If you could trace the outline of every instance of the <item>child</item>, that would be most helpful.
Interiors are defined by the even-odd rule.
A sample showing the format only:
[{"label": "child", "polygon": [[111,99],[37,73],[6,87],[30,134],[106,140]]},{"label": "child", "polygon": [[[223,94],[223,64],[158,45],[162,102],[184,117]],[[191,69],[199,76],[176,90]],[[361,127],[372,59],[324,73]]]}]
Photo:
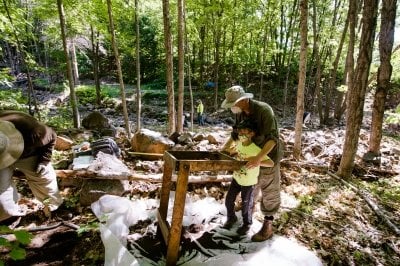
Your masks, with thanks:
[{"label": "child", "polygon": [[[225,205],[227,209],[227,220],[223,226],[224,229],[229,229],[236,223],[237,219],[234,209],[235,200],[238,194],[241,193],[242,203],[242,212],[243,222],[242,226],[238,228],[237,233],[243,236],[249,230],[252,223],[253,196],[254,188],[258,181],[258,177],[260,169],[260,166],[249,169],[244,166],[240,170],[234,171],[233,178],[228,191],[225,202]],[[239,139],[236,143],[236,159],[245,161],[248,158],[256,155],[260,152],[261,148],[256,145],[252,142],[252,137],[256,135],[256,125],[250,120],[243,120],[238,126]],[[267,155],[261,163],[261,166],[270,167],[274,167],[274,163]]]}]

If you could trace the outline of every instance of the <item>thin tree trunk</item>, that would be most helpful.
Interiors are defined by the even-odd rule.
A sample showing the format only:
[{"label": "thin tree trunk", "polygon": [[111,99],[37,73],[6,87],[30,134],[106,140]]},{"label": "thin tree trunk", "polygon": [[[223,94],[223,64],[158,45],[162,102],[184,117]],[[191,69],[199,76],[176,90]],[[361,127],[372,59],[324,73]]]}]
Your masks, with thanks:
[{"label": "thin tree trunk", "polygon": [[300,34],[301,46],[300,51],[299,74],[299,82],[297,94],[297,109],[296,114],[295,137],[295,141],[293,149],[293,154],[295,159],[299,160],[301,155],[301,140],[303,120],[304,106],[304,91],[306,78],[307,60],[307,32],[308,4],[307,0],[300,0]]},{"label": "thin tree trunk", "polygon": [[[319,47],[319,35],[320,37],[317,27],[317,19],[316,4],[316,0],[313,0],[313,8],[312,6],[313,14],[312,18],[313,40],[313,57],[315,60],[316,71],[314,81],[315,86],[314,87],[314,92],[312,96],[311,106],[313,113],[317,113],[318,111],[320,124],[323,124],[322,103],[320,88],[321,74],[321,62],[320,55],[321,55]],[[315,101],[319,102],[317,103],[319,104],[315,105]]]},{"label": "thin tree trunk", "polygon": [[358,144],[359,136],[363,115],[363,109],[365,98],[365,94],[367,85],[370,66],[372,59],[372,55],[375,33],[377,16],[378,2],[377,0],[364,0],[363,17],[363,23],[360,44],[359,54],[354,75],[354,87],[349,91],[348,98],[348,107],[345,140],[343,147],[343,152],[338,171],[339,176],[347,178],[351,176],[354,165],[354,161]]},{"label": "thin tree trunk", "polygon": [[[339,114],[341,107],[343,101],[344,93],[343,91],[339,91],[335,88],[335,102],[334,117],[338,123],[340,121],[340,117]],[[340,55],[342,51],[344,41],[346,37],[348,29],[349,29],[349,16],[347,16],[344,29],[342,33],[342,35],[340,45],[340,54],[339,52],[339,48],[338,50],[336,59],[340,59]],[[340,60],[335,61],[334,66],[335,70],[331,75],[330,87],[332,85],[336,87],[335,80],[336,82],[337,71],[338,61]],[[348,68],[346,63],[344,74],[347,75]]]},{"label": "thin tree trunk", "polygon": [[378,74],[376,94],[375,94],[372,113],[372,119],[369,146],[369,151],[377,155],[380,153],[380,145],[382,137],[382,128],[385,104],[387,94],[391,86],[390,81],[392,72],[391,57],[394,39],[394,32],[396,13],[396,4],[397,0],[382,0],[381,19],[381,24],[379,38],[380,66],[378,69]]},{"label": "thin tree trunk", "polygon": [[80,125],[80,117],[79,112],[77,106],[77,101],[74,84],[71,64],[69,52],[67,45],[66,28],[66,22],[63,4],[63,0],[57,0],[58,11],[59,13],[61,31],[61,35],[63,43],[63,46],[65,57],[67,69],[67,76],[69,84],[70,92],[70,102],[72,110],[74,127],[79,129]]},{"label": "thin tree trunk", "polygon": [[354,73],[354,53],[355,39],[356,37],[355,32],[357,21],[358,0],[349,0],[349,9],[348,13],[349,23],[349,38],[348,49],[346,59],[346,64],[345,68],[346,78],[347,92],[343,93],[345,96],[340,106],[336,107],[339,109],[335,115],[336,120],[339,122],[346,108],[347,104],[347,96],[352,89],[353,85]]},{"label": "thin tree trunk", "polygon": [[141,128],[141,92],[140,94],[141,88],[141,82],[140,61],[140,38],[139,11],[138,0],[135,0],[135,12],[136,34],[136,80],[137,78],[136,87],[136,99],[137,111],[136,109],[137,115],[137,121],[136,132],[139,132]]},{"label": "thin tree trunk", "polygon": [[168,133],[172,133],[176,131],[175,106],[174,86],[173,79],[173,62],[172,45],[171,24],[170,19],[169,4],[169,0],[163,0],[163,13],[164,35],[164,44],[166,56],[165,61],[166,59],[166,84],[168,96]]},{"label": "thin tree trunk", "polygon": [[75,42],[73,38],[70,39],[71,57],[72,66],[74,85],[75,83],[75,87],[79,85],[80,85],[79,76],[78,64],[76,55],[76,51]]},{"label": "thin tree trunk", "polygon": [[184,66],[185,52],[184,45],[185,37],[184,32],[185,32],[184,28],[185,24],[184,0],[178,0],[178,96],[177,129],[177,133],[183,132],[183,116],[184,94]]},{"label": "thin tree trunk", "polygon": [[90,26],[91,32],[92,52],[92,57],[93,77],[95,85],[96,95],[96,102],[97,106],[101,106],[101,90],[99,76],[99,65],[98,60],[99,62],[98,55],[99,47],[98,36],[98,32],[95,40],[93,27],[92,25]]},{"label": "thin tree trunk", "polygon": [[111,0],[107,0],[108,13],[109,19],[109,24],[111,33],[112,41],[112,45],[114,53],[115,61],[117,69],[120,87],[120,91],[122,103],[124,119],[126,132],[129,139],[131,138],[131,133],[128,114],[126,102],[125,89],[123,79],[121,66],[119,57],[119,53],[115,34],[114,24],[113,20],[112,9]]},{"label": "thin tree trunk", "polygon": [[[190,124],[191,130],[193,133],[194,129],[194,104],[192,87],[191,78],[191,59],[190,54],[191,56],[191,51],[189,45],[187,35],[186,36],[185,40],[187,52],[187,59],[188,83],[189,90],[190,104],[190,115],[191,119]],[[187,32],[186,29],[186,24],[185,27],[185,33]]]},{"label": "thin tree trunk", "polygon": [[[333,86],[327,86],[325,93],[326,97],[325,98],[325,107],[323,120],[325,124],[329,123],[330,113],[332,105],[331,95],[332,95]],[[338,18],[337,17],[338,12],[337,11],[341,5],[340,1],[336,0],[335,0],[334,5],[334,13],[332,18],[331,29],[331,34],[329,39],[333,39],[334,38],[333,33],[337,23]],[[329,47],[329,51],[331,50]],[[331,45],[328,46],[331,47]]]}]

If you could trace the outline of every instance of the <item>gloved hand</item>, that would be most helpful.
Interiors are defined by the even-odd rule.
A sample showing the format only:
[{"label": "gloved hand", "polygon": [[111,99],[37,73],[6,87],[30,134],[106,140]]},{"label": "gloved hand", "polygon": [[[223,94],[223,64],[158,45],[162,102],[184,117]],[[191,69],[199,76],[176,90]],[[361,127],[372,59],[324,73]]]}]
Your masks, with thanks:
[{"label": "gloved hand", "polygon": [[49,171],[48,170],[46,166],[47,165],[45,165],[41,163],[40,163],[37,168],[36,173],[41,175],[45,175],[48,174]]}]

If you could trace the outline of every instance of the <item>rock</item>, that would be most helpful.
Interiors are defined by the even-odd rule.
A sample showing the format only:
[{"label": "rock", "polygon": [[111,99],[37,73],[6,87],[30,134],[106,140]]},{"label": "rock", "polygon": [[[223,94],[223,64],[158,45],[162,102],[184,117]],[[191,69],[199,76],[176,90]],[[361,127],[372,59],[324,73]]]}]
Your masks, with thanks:
[{"label": "rock", "polygon": [[184,133],[177,138],[179,139],[177,139],[179,144],[183,144],[184,145],[192,143],[192,135],[188,132],[186,132]]},{"label": "rock", "polygon": [[138,152],[153,153],[158,153],[163,154],[167,150],[171,149],[176,144],[168,138],[161,135],[161,133],[146,129],[141,129],[140,132],[135,133],[131,140],[131,146],[133,150]]},{"label": "rock", "polygon": [[80,193],[80,204],[83,206],[88,206],[92,203],[96,201],[102,196],[107,194],[112,195],[121,196],[130,189],[129,182],[128,180],[118,180],[96,179],[83,179],[82,189]]},{"label": "rock", "polygon": [[114,137],[116,133],[116,131],[115,127],[111,125],[108,119],[104,115],[97,111],[95,111],[86,116],[82,121],[82,126],[86,129],[99,131],[102,136],[110,136]]},{"label": "rock", "polygon": [[211,134],[207,136],[207,139],[210,144],[218,144],[218,142],[216,138],[216,137]]},{"label": "rock", "polygon": [[201,133],[196,134],[193,138],[193,141],[195,141],[199,142],[205,139],[205,135]]},{"label": "rock", "polygon": [[72,140],[66,136],[57,136],[56,142],[55,145],[55,150],[61,151],[70,150],[73,145],[73,140]]}]

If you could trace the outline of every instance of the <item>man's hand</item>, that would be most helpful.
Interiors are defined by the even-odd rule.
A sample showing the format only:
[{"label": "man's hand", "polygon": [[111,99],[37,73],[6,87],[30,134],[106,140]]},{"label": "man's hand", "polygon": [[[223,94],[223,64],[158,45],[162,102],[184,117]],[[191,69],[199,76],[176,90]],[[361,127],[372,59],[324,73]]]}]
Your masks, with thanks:
[{"label": "man's hand", "polygon": [[42,176],[48,174],[49,171],[48,170],[46,166],[47,165],[45,165],[41,163],[40,163],[37,168],[36,173],[42,175]]},{"label": "man's hand", "polygon": [[247,162],[248,161],[246,165],[246,168],[250,169],[255,167],[260,166],[261,162],[261,161],[257,156],[253,156],[253,157],[246,158]]}]

